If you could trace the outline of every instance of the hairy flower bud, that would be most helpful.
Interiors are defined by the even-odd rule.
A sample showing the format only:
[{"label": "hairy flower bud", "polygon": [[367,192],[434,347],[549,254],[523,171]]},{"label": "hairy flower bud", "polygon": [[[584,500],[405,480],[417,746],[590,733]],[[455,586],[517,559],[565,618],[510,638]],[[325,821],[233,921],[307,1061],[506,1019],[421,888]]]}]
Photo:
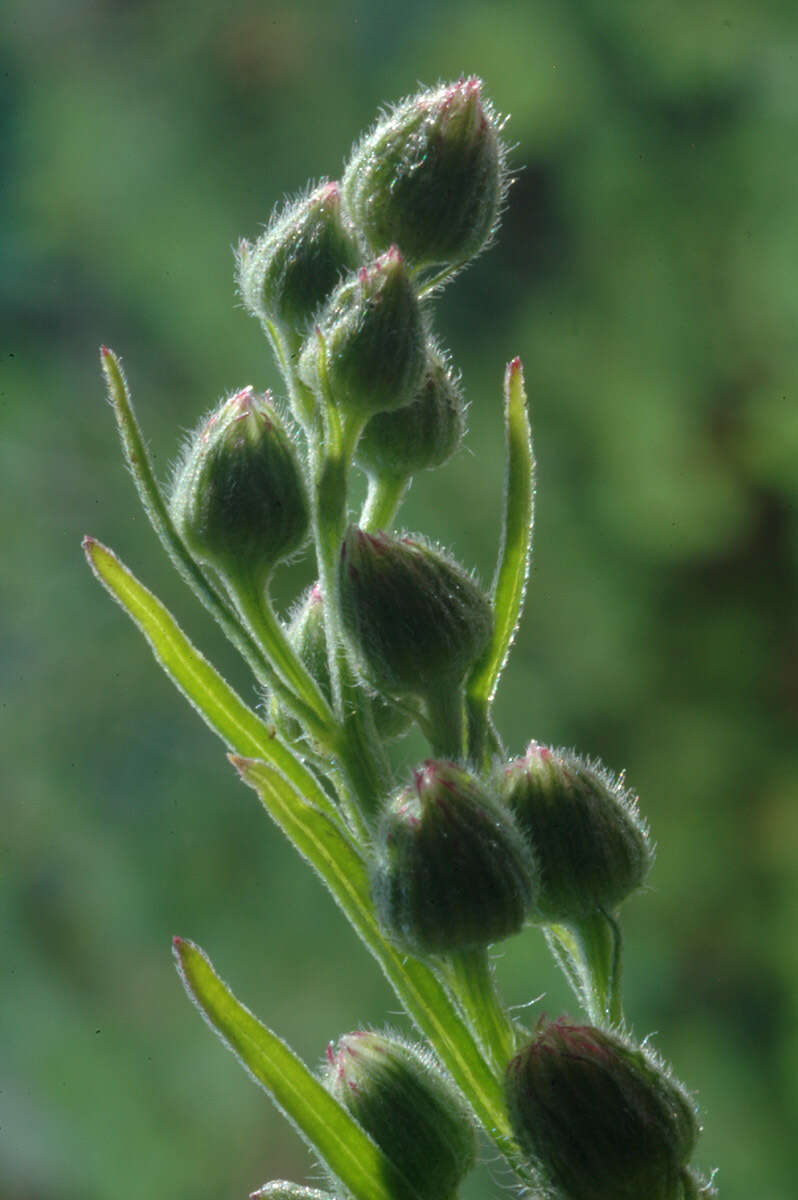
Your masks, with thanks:
[{"label": "hairy flower bud", "polygon": [[355,1032],[340,1038],[336,1048],[328,1047],[325,1086],[354,1117],[410,1183],[421,1200],[450,1200],[475,1161],[475,1135],[467,1110],[426,1047],[413,1045],[396,1037],[368,1032]]},{"label": "hairy flower bud", "polygon": [[[331,703],[332,691],[329,670],[323,599],[320,585],[317,581],[299,601],[291,617],[287,632],[289,641],[302,663],[319,686],[326,699]],[[376,694],[370,697],[371,713],[376,731],[381,738],[388,740],[401,736],[408,728],[413,717],[384,697]],[[273,696],[270,703],[270,716],[278,730],[289,742],[301,737],[302,729],[298,720]]]},{"label": "hairy flower bud", "polygon": [[295,551],[305,538],[309,519],[305,486],[294,448],[270,401],[269,393],[259,397],[249,386],[221,403],[190,441],[174,479],[170,507],[175,524],[194,557],[231,577],[256,587],[264,582],[278,561]]},{"label": "hairy flower bud", "polygon": [[537,916],[544,921],[566,923],[587,917],[598,908],[611,912],[644,881],[652,861],[652,850],[634,800],[609,773],[567,751],[549,749],[531,741],[526,755],[506,765],[500,785],[505,800],[515,814],[533,852],[541,876],[536,903]]},{"label": "hairy flower bud", "polygon": [[510,813],[467,771],[450,762],[430,760],[414,773],[414,781],[390,799],[378,828],[371,886],[379,920],[394,941],[417,953],[432,953],[483,946],[519,931],[534,897],[534,867],[532,856]]},{"label": "hairy flower bud", "polygon": [[421,382],[426,364],[426,339],[421,309],[403,259],[393,246],[370,265],[346,277],[332,294],[319,316],[317,330],[309,334],[300,353],[298,368],[302,380],[317,392],[328,388],[334,402],[343,412],[364,416],[401,407],[411,402]]},{"label": "hairy flower bud", "polygon": [[298,200],[288,204],[272,218],[264,234],[252,245],[242,241],[238,255],[238,280],[241,297],[248,310],[263,322],[271,322],[283,330],[295,333],[305,330],[310,320],[333,290],[343,274],[357,266],[359,257],[356,239],[342,212],[338,183],[327,181]]},{"label": "hairy flower bud", "polygon": [[374,252],[395,243],[414,265],[459,264],[477,255],[495,230],[504,189],[504,150],[492,108],[481,100],[481,81],[473,77],[432,89],[426,89],[401,103],[377,124],[354,150],[341,181],[345,203],[355,223]]},{"label": "hairy flower bud", "polygon": [[380,689],[399,695],[408,694],[424,697],[459,685],[491,636],[492,613],[489,601],[471,577],[458,565],[416,538],[393,538],[381,532],[371,535],[352,525],[343,539],[339,564],[343,626],[355,645],[366,672]]},{"label": "hairy flower bud", "polygon": [[459,383],[439,348],[431,342],[428,347],[426,370],[421,384],[412,402],[399,410],[375,414],[366,424],[357,447],[356,459],[368,475],[405,479],[422,470],[441,466],[456,450],[463,436],[465,425],[465,405]]},{"label": "hairy flower bud", "polygon": [[647,1052],[616,1035],[590,1026],[575,1026],[560,1020],[540,1028],[528,1046],[508,1066],[506,1078],[506,1094],[510,1119],[517,1141],[569,1200],[681,1200],[683,1168],[693,1149],[698,1131],[695,1111],[686,1093]]}]

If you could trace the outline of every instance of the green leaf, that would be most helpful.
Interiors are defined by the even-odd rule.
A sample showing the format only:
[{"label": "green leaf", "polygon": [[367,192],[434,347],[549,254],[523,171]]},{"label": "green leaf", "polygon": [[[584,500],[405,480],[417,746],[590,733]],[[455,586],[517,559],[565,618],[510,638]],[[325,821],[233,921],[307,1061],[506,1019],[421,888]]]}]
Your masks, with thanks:
[{"label": "green leaf", "polygon": [[508,364],[504,381],[506,455],[506,483],[502,535],[492,590],[494,613],[494,628],[491,640],[472,671],[467,687],[467,693],[472,734],[478,745],[472,749],[478,759],[482,756],[490,709],[501,673],[506,663],[522,613],[529,568],[532,538],[535,466],[522,365],[518,357]]},{"label": "green leaf", "polygon": [[501,1151],[520,1173],[525,1168],[511,1135],[501,1083],[486,1063],[473,1037],[435,975],[420,961],[395,950],[384,938],[375,920],[366,866],[361,855],[321,812],[308,806],[275,767],[267,763],[231,756],[231,760],[245,782],[255,789],[268,812],[322,878],[364,944],[379,963],[405,1009],[435,1049],[443,1063],[473,1107],[478,1118]]},{"label": "green leaf", "polygon": [[274,1102],[356,1200],[418,1200],[417,1194],[389,1159],[287,1045],[240,1004],[216,973],[204,952],[191,942],[175,937],[173,944],[178,969],[187,992],[211,1027],[257,1082],[263,1086]]},{"label": "green leaf", "polygon": [[186,637],[164,605],[147,589],[111,551],[91,537],[85,537],[82,544],[88,561],[96,577],[125,610],[147,639],[156,659],[170,678],[214,732],[236,753],[255,756],[275,763],[305,796],[337,820],[337,813],[330,800],[304,765],[240,699],[216,670]]}]

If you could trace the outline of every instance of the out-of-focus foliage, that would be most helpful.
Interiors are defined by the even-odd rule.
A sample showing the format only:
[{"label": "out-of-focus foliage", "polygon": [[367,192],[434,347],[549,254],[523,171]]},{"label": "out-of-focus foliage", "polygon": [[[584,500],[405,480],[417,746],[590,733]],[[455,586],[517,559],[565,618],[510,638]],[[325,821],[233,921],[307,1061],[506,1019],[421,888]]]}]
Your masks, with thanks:
[{"label": "out-of-focus foliage", "polygon": [[[536,551],[527,618],[503,686],[499,716],[514,754],[533,736],[624,766],[661,847],[650,890],[627,906],[627,1012],[698,1092],[705,1119],[704,1166],[719,1164],[723,1200],[781,1200],[794,1192],[798,1075],[798,775],[795,758],[798,670],[796,502],[798,498],[798,9],[777,0],[632,5],[616,0],[370,5],[360,0],[169,4],[5,0],[0,79],[0,477],[4,494],[1,593],[5,821],[1,840],[2,986],[0,993],[0,1190],[5,1200],[143,1200],[152,1197],[233,1200],[268,1178],[312,1174],[301,1144],[187,1007],[167,950],[173,932],[198,939],[245,1000],[312,1062],[339,1032],[395,1014],[396,1002],[324,894],[233,778],[219,747],[160,675],[136,633],[84,570],[78,540],[87,531],[114,545],[250,698],[253,684],[170,571],[134,500],[102,395],[95,348],[105,341],[124,354],[139,412],[164,475],[185,430],[228,389],[279,383],[257,325],[234,306],[232,245],[257,233],[275,201],[313,176],[336,176],[351,143],[382,102],[463,70],[480,74],[509,123],[516,173],[499,242],[440,298],[439,329],[463,371],[470,407],[470,449],[414,485],[404,519],[442,539],[489,576],[501,502],[500,382],[507,358],[524,356],[539,458]],[[509,942],[497,970],[512,1003],[547,994],[528,1014],[573,1009],[534,930]],[[310,575],[300,564],[277,579],[286,607]],[[465,1194],[497,1194],[486,1169]]]}]

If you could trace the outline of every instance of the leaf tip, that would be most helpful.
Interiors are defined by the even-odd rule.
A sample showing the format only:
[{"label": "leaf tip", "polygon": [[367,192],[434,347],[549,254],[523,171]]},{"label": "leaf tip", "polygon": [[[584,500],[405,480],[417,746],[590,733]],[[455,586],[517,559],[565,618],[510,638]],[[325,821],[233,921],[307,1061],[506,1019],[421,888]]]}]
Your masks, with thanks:
[{"label": "leaf tip", "polygon": [[81,543],[81,547],[88,555],[97,544],[96,538],[88,534],[83,536]]},{"label": "leaf tip", "polygon": [[505,375],[505,385],[507,388],[519,382],[523,388],[524,379],[523,364],[520,356],[514,356],[507,365]]},{"label": "leaf tip", "polygon": [[231,764],[236,770],[245,782],[249,782],[249,775],[252,768],[258,760],[232,753],[226,755]]}]

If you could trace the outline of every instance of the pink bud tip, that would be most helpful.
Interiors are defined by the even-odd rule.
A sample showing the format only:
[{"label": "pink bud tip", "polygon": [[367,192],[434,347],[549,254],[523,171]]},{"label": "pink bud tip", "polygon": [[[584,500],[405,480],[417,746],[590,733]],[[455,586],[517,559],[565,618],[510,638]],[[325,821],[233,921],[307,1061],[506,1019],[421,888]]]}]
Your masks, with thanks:
[{"label": "pink bud tip", "polygon": [[175,950],[179,950],[183,943],[183,939],[175,935],[172,939],[172,945]]},{"label": "pink bud tip", "polygon": [[107,346],[103,345],[100,348],[101,357],[105,358],[109,356],[111,352]]},{"label": "pink bud tip", "polygon": [[81,542],[81,545],[84,550],[89,550],[97,544],[96,539],[90,535],[84,535],[84,536]]}]

